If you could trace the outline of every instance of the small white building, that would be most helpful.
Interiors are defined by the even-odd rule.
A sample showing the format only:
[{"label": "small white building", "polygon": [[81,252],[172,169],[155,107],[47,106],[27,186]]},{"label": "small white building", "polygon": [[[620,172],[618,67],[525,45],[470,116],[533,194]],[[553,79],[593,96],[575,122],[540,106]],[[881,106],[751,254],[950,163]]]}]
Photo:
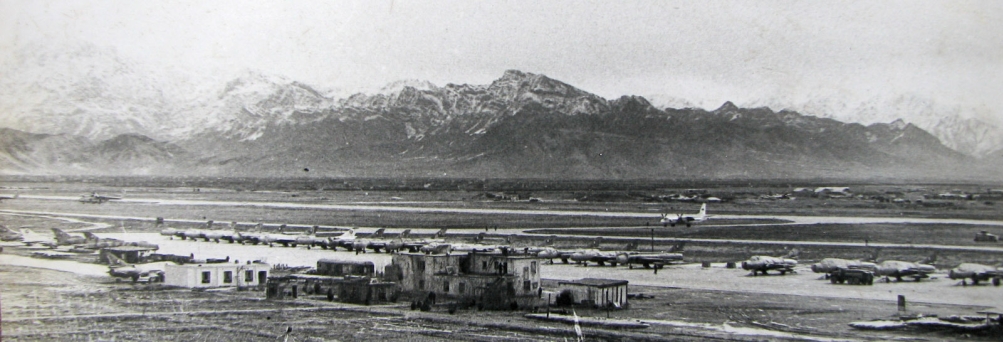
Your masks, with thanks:
[{"label": "small white building", "polygon": [[232,263],[199,263],[197,264],[185,264],[181,265],[169,264],[165,268],[164,284],[174,286],[193,288],[236,287],[265,286],[271,266],[264,263],[248,263],[244,264]]}]

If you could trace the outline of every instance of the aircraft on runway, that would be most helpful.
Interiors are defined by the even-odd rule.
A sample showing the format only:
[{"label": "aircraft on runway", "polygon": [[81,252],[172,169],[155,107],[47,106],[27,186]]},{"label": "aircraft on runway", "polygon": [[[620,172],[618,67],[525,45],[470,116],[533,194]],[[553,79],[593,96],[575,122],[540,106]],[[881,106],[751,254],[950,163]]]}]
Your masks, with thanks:
[{"label": "aircraft on runway", "polygon": [[967,279],[972,280],[972,285],[978,285],[980,281],[991,281],[994,286],[999,286],[1003,275],[1003,271],[996,267],[979,264],[969,263],[962,263],[957,267],[949,271],[948,275],[950,279],[963,279],[962,284],[967,286]]},{"label": "aircraft on runway", "polygon": [[22,239],[21,242],[25,243],[26,246],[31,246],[35,244],[45,246],[51,248],[56,248],[58,245],[57,241],[51,237],[46,236],[36,233],[29,229],[25,228],[21,230]]},{"label": "aircraft on runway", "polygon": [[706,214],[707,207],[706,203],[702,204],[698,214],[692,215],[677,214],[673,216],[669,214],[662,214],[660,222],[664,227],[669,226],[673,227],[677,224],[685,224],[688,228],[694,223],[704,222],[708,217]]},{"label": "aircraft on runway", "polygon": [[147,277],[150,282],[157,281],[163,281],[166,265],[172,262],[158,262],[139,264],[130,264],[110,253],[106,255],[109,259],[109,275],[119,279],[123,278],[130,279],[134,283],[143,277]]},{"label": "aircraft on runway", "polygon": [[82,235],[71,235],[58,228],[51,228],[52,232],[54,233],[56,244],[61,246],[83,244],[87,242],[86,236]]},{"label": "aircraft on runway", "polygon": [[621,264],[626,264],[632,270],[634,264],[640,264],[646,269],[653,267],[660,269],[666,265],[675,262],[682,262],[684,259],[682,252],[685,241],[674,246],[667,251],[654,253],[646,253],[642,252],[636,253],[622,253],[617,256],[617,262]]},{"label": "aircraft on runway", "polygon": [[[746,270],[751,270],[755,277],[760,271],[764,275],[768,274],[768,270],[778,270],[782,276],[788,272],[794,273],[794,267],[799,263],[795,260],[784,257],[777,257],[763,256],[759,256],[753,256],[748,260],[742,262],[742,268]],[[797,253],[796,251],[788,254],[790,256]]]},{"label": "aircraft on runway", "polygon": [[86,203],[101,204],[109,201],[116,200],[120,200],[125,196],[121,197],[111,196],[97,194],[96,192],[91,192],[90,196],[86,195],[81,195],[81,198],[78,200],[82,203]]},{"label": "aircraft on runway", "polygon": [[4,201],[2,200],[17,199],[19,196],[19,192],[15,192],[15,194],[11,196],[0,196],[0,202]]}]

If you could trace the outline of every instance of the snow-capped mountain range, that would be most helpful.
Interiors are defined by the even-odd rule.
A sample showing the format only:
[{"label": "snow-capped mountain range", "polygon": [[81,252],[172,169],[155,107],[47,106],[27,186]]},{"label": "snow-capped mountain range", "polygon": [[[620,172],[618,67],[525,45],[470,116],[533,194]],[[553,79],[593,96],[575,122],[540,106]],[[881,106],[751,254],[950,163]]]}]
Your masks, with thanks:
[{"label": "snow-capped mountain range", "polygon": [[[442,87],[418,79],[396,82],[374,92],[342,96],[343,91],[319,88],[279,76],[247,71],[223,81],[194,75],[173,83],[164,71],[152,71],[119,59],[113,52],[88,46],[68,54],[26,49],[0,70],[11,77],[0,78],[0,127],[9,128],[0,142],[0,155],[8,161],[4,173],[101,173],[115,165],[121,173],[158,173],[148,166],[152,163],[170,164],[160,172],[172,174],[276,174],[310,168],[329,176],[404,175],[607,178],[724,177],[925,177],[978,176],[982,169],[965,164],[995,165],[1003,149],[1001,129],[976,119],[947,116],[917,124],[896,120],[864,125],[766,108],[742,109],[729,102],[715,110],[658,108],[642,97],[626,96],[611,101],[543,75],[510,70],[488,85],[448,84]],[[983,163],[972,157],[993,159]]]}]

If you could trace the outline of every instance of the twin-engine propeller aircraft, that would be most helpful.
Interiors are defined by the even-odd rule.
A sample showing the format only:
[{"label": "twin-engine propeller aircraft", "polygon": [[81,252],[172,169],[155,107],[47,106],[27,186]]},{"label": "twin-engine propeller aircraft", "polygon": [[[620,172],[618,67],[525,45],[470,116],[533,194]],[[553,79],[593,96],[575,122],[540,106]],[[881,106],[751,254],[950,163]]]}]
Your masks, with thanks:
[{"label": "twin-engine propeller aircraft", "polygon": [[674,214],[676,215],[668,214],[662,214],[660,222],[664,227],[669,226],[675,227],[678,224],[682,225],[685,224],[688,228],[694,223],[704,222],[708,217],[706,213],[707,207],[706,203],[702,204],[698,214],[694,215]]}]

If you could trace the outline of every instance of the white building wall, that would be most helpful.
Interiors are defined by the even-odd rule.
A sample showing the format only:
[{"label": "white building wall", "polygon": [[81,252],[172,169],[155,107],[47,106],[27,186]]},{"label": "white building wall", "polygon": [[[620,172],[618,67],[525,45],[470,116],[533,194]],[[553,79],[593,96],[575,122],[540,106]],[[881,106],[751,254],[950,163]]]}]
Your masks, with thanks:
[{"label": "white building wall", "polygon": [[[252,264],[237,264],[222,263],[218,264],[197,264],[175,265],[168,264],[165,270],[165,285],[193,288],[228,287],[241,286],[252,286],[261,284],[258,279],[261,271],[270,272],[270,265],[258,263]],[[229,283],[224,282],[225,272],[231,272],[231,278]],[[253,279],[247,281],[245,271],[253,271]],[[203,282],[203,272],[208,272],[208,282]]]}]

